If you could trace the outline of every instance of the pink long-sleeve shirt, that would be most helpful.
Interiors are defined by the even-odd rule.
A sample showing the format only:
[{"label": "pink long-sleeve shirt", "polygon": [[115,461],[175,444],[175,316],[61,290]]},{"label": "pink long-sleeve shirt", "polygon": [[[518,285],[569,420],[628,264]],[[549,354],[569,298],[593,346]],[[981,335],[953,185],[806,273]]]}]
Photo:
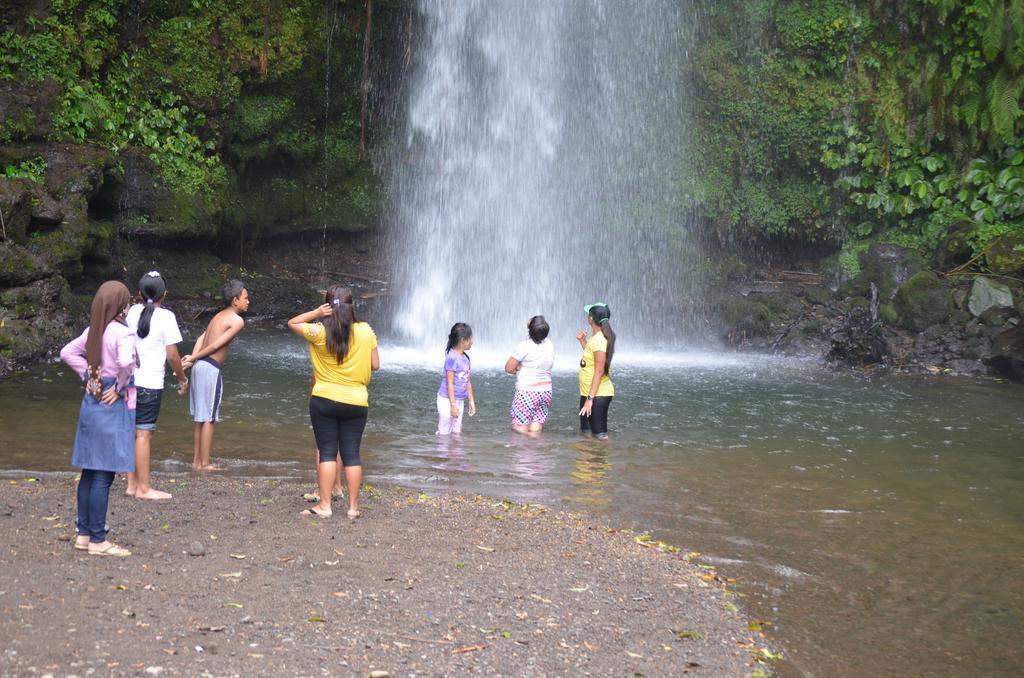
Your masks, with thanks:
[{"label": "pink long-sleeve shirt", "polygon": [[[134,332],[124,324],[115,321],[108,324],[103,336],[101,378],[114,378],[119,392],[126,386],[133,374],[136,364],[136,338]],[[88,362],[86,356],[86,343],[89,332],[88,327],[81,335],[64,346],[60,353],[61,360],[74,370],[79,376],[84,376],[88,368]]]}]

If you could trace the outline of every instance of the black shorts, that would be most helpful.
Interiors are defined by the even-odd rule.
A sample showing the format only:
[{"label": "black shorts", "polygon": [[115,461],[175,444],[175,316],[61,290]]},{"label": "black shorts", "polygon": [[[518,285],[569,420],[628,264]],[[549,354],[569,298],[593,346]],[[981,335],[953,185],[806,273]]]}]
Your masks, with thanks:
[{"label": "black shorts", "polygon": [[[581,431],[585,433],[591,433],[597,437],[606,437],[608,432],[608,412],[613,396],[598,396],[593,399],[592,409],[590,417],[580,416],[580,423]],[[579,407],[582,409],[586,401],[586,396],[581,395]]]},{"label": "black shorts", "polygon": [[368,407],[347,404],[316,396],[310,398],[309,409],[310,417],[319,453],[319,461],[323,463],[336,461],[340,450],[343,466],[361,466],[360,449],[361,439],[368,419]]},{"label": "black shorts", "polygon": [[163,389],[152,389],[137,387],[136,416],[136,422],[135,426],[137,430],[155,431],[157,421],[161,406]]}]

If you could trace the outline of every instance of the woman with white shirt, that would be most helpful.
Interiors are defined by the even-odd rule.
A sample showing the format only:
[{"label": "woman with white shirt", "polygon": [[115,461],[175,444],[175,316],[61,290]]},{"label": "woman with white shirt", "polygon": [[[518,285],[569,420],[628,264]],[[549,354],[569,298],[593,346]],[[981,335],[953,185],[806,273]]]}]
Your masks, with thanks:
[{"label": "woman with white shirt", "polygon": [[162,500],[171,498],[171,494],[152,488],[150,484],[150,468],[151,444],[161,406],[167,366],[169,362],[178,382],[178,396],[184,395],[189,386],[176,345],[183,340],[174,313],[163,307],[167,292],[166,283],[158,271],[149,271],[139,281],[139,297],[142,302],[132,306],[127,313],[126,324],[136,334],[139,363],[134,372],[134,383],[137,389],[137,402],[135,432],[135,472],[128,474],[127,495],[146,500]]},{"label": "woman with white shirt", "polygon": [[531,318],[527,326],[529,338],[519,343],[513,353],[506,362],[505,369],[507,373],[516,375],[516,388],[510,411],[513,430],[526,434],[536,434],[540,433],[549,413],[552,400],[552,387],[551,372],[554,360],[554,346],[548,338],[549,326],[543,316],[538,315]]}]

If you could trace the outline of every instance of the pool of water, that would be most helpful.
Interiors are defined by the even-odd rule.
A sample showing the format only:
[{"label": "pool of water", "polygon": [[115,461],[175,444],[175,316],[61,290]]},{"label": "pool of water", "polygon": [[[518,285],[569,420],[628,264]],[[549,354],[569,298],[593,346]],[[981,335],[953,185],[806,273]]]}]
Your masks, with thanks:
[{"label": "pool of water", "polygon": [[[1024,388],[993,382],[900,376],[860,377],[823,371],[811,364],[732,354],[617,355],[614,375],[618,394],[611,411],[612,440],[606,444],[583,440],[576,431],[575,354],[561,357],[556,367],[553,414],[541,438],[524,438],[507,431],[513,378],[500,372],[504,354],[474,351],[473,382],[480,414],[466,419],[463,437],[444,441],[433,434],[441,355],[381,347],[383,367],[371,383],[371,416],[362,448],[367,482],[393,482],[431,492],[465,491],[590,511],[611,524],[643,530],[688,550],[698,550],[726,576],[737,578],[749,614],[773,622],[772,633],[787,649],[786,675],[991,675],[1016,673],[1024,662],[1018,631],[1024,624]],[[225,369],[224,417],[216,436],[214,457],[233,474],[312,477],[314,450],[307,412],[308,362],[302,341],[280,331],[249,329]],[[52,365],[0,382],[0,470],[8,476],[67,472],[81,387],[65,367]],[[157,485],[161,474],[187,474],[192,454],[187,402],[167,390],[155,445]]]}]

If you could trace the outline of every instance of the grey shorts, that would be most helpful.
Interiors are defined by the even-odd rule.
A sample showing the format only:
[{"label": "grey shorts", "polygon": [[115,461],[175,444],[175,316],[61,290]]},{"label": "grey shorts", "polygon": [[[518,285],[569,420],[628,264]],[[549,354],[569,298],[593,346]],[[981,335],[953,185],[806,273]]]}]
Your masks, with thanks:
[{"label": "grey shorts", "polygon": [[193,365],[189,391],[190,395],[190,412],[195,422],[200,423],[221,421],[219,416],[223,387],[220,365],[217,361],[208,357],[201,359]]}]

